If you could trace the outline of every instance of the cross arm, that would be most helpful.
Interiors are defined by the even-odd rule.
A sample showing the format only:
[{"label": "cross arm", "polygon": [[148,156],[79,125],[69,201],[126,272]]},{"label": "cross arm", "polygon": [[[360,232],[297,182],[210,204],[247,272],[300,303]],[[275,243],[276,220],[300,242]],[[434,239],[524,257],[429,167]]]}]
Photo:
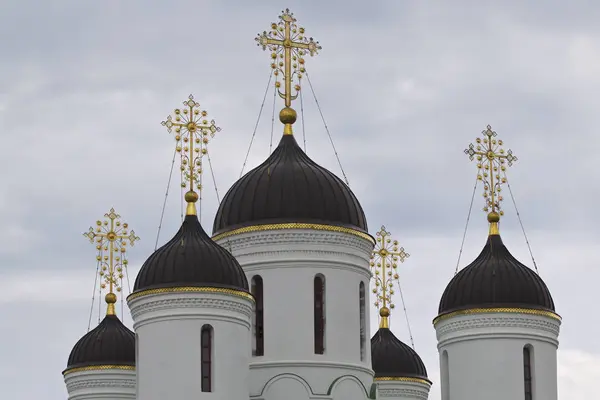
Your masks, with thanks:
[{"label": "cross arm", "polygon": [[[502,153],[498,153],[494,152],[494,157],[497,158],[507,158],[507,155]],[[474,155],[486,156],[489,154],[486,150],[485,152],[480,151],[476,151],[475,150]]]},{"label": "cross arm", "polygon": [[269,38],[265,36],[266,37],[261,38],[261,44],[266,45],[279,45],[283,46],[284,45],[284,41],[279,39],[275,39]]}]

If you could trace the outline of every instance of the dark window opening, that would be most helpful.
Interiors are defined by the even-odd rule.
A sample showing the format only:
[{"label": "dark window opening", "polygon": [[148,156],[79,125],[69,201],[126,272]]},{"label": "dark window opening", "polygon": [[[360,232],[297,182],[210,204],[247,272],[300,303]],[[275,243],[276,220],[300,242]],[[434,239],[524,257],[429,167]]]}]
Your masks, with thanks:
[{"label": "dark window opening", "polygon": [[255,306],[253,320],[253,341],[252,346],[253,356],[264,356],[264,319],[263,296],[263,279],[257,275],[251,279],[251,291],[255,299]]},{"label": "dark window opening", "polygon": [[325,346],[325,278],[321,275],[317,275],[314,279],[314,350],[315,354],[324,354]]},{"label": "dark window opening", "polygon": [[201,330],[201,388],[202,392],[212,392],[212,362],[213,344],[212,346],[213,338],[213,328],[209,325],[204,325]]},{"label": "dark window opening", "polygon": [[530,348],[526,346],[523,349],[523,355],[524,377],[524,386],[525,400],[533,400],[532,379],[531,357],[531,353]]},{"label": "dark window opening", "polygon": [[365,315],[366,305],[366,301],[365,286],[364,282],[360,282],[359,287],[359,312],[360,318],[359,322],[360,326],[360,360],[364,361],[366,357],[366,319]]}]

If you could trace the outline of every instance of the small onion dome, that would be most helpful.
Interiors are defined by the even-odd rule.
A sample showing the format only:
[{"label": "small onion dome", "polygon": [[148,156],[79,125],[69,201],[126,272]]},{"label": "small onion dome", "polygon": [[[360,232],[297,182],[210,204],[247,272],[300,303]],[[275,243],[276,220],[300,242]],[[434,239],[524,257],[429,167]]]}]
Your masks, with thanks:
[{"label": "small onion dome", "polygon": [[171,240],[152,254],[143,265],[135,281],[133,293],[151,289],[185,287],[212,287],[248,291],[249,287],[246,275],[237,261],[230,253],[212,240],[206,233],[195,215],[187,215],[179,231]]},{"label": "small onion dome", "polygon": [[485,246],[480,254],[471,264],[460,271],[449,283],[442,296],[439,307],[439,315],[462,310],[480,308],[517,308],[541,310],[554,312],[555,308],[553,300],[547,287],[539,275],[515,259],[506,248],[498,234],[491,234],[488,238]]},{"label": "small onion dome", "polygon": [[114,315],[107,315],[97,327],[86,334],[75,345],[70,354],[65,372],[71,369],[83,367],[104,366],[108,365],[113,366],[135,366],[135,334],[130,330]]},{"label": "small onion dome", "polygon": [[213,227],[213,236],[242,227],[271,224],[296,223],[310,223],[346,227],[367,232],[367,224],[364,212],[356,197],[347,185],[331,172],[312,161],[298,145],[293,135],[284,135],[276,149],[265,162],[249,172],[235,183],[226,194],[218,209]]},{"label": "small onion dome", "polygon": [[426,368],[423,362],[417,353],[410,347],[401,341],[387,328],[380,328],[371,339],[371,349],[372,367],[375,373],[375,379],[387,377],[396,378],[400,377],[407,378],[414,378],[428,380]]}]

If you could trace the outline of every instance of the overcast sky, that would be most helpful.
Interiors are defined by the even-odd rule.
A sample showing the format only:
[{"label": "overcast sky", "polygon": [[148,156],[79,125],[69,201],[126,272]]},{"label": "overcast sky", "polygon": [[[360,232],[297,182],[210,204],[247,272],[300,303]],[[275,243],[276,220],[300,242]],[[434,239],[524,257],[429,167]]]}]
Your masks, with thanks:
[{"label": "overcast sky", "polygon": [[[0,187],[0,301],[4,315],[0,322],[0,385],[6,398],[59,400],[67,397],[61,374],[72,346],[87,331],[95,272],[95,249],[80,235],[113,206],[142,239],[129,254],[131,284],[140,266],[153,250],[175,142],[159,123],[191,93],[223,129],[209,146],[220,197],[238,179],[269,77],[269,55],[255,46],[254,37],[275,22],[282,8],[289,6],[306,29],[324,47],[319,56],[307,59],[307,68],[350,185],[364,207],[372,234],[384,224],[412,256],[402,266],[401,278],[416,347],[425,362],[434,383],[430,399],[439,400],[440,388],[435,334],[432,324],[441,294],[455,270],[475,177],[475,166],[462,152],[489,123],[519,159],[508,176],[539,270],[552,293],[563,322],[559,355],[560,399],[595,399],[600,378],[600,323],[597,318],[598,262],[597,200],[600,193],[598,94],[600,90],[600,5],[590,1],[479,1],[417,1],[341,2],[336,6],[320,1],[232,1],[106,2],[5,0],[0,2],[0,167],[3,183]],[[303,85],[306,150],[314,160],[342,176],[309,86]],[[486,224],[481,193],[477,192],[460,266],[465,266],[476,257],[485,242]],[[502,236],[512,253],[528,266],[533,266],[512,202],[506,192]],[[269,91],[246,171],[269,155],[273,94]],[[159,243],[167,241],[180,225],[180,192],[173,183]],[[218,202],[211,179],[207,174],[201,220],[209,234]],[[399,309],[392,317],[392,328],[399,338],[409,343],[405,320]],[[275,124],[274,146],[283,130]],[[297,138],[303,142],[301,123],[296,124]],[[127,311],[123,320],[132,326]]]}]

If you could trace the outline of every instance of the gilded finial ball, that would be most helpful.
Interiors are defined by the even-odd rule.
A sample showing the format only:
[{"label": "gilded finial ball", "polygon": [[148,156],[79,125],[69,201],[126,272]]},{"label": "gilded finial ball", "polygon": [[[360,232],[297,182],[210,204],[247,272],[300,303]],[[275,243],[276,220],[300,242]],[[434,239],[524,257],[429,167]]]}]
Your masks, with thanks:
[{"label": "gilded finial ball", "polygon": [[380,310],[380,316],[386,318],[384,317],[389,317],[390,313],[390,312],[389,308],[385,307],[382,307]]},{"label": "gilded finial ball", "polygon": [[284,124],[294,124],[297,118],[297,114],[295,110],[291,108],[287,107],[281,110],[279,115],[280,121]]},{"label": "gilded finial ball", "polygon": [[193,191],[188,191],[185,195],[185,201],[188,203],[194,203],[198,201],[199,197],[197,193]]},{"label": "gilded finial ball", "polygon": [[495,212],[490,212],[487,217],[489,223],[495,223],[499,222],[500,218],[500,217],[499,213]]},{"label": "gilded finial ball", "polygon": [[113,304],[117,302],[117,296],[113,293],[107,293],[105,297],[105,300],[107,304]]}]

